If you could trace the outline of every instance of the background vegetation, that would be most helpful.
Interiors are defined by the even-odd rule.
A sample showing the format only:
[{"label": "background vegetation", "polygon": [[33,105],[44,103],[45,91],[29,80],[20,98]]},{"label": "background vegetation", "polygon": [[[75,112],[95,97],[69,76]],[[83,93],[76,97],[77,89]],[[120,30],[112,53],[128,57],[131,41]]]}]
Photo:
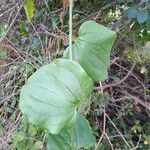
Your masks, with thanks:
[{"label": "background vegetation", "polygon": [[[111,57],[111,65],[109,71],[109,79],[102,83],[102,85],[96,84],[94,90],[94,94],[92,95],[84,113],[89,120],[97,139],[97,143],[93,149],[107,150],[111,149],[120,150],[136,149],[141,150],[150,150],[150,30],[150,2],[147,0],[118,0],[114,1],[110,0],[75,0],[73,10],[73,34],[76,38],[79,26],[84,22],[91,19],[108,27],[117,32],[117,39],[112,50]],[[68,44],[68,4],[67,0],[59,1],[61,0],[37,0],[33,3],[29,3],[31,8],[24,7],[24,1],[20,0],[4,0],[0,2],[0,149],[36,150],[45,149],[45,142],[46,132],[28,123],[27,119],[23,117],[18,107],[19,94],[22,86],[26,82],[28,77],[39,68],[57,58],[61,57],[64,50]],[[25,10],[30,9],[30,12],[26,18]]]}]

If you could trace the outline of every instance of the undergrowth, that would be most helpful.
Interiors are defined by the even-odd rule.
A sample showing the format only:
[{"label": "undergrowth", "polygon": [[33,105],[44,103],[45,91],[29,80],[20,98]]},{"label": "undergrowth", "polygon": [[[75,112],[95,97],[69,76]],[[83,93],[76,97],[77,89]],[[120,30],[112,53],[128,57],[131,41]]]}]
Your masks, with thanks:
[{"label": "undergrowth", "polygon": [[[109,78],[104,82],[95,84],[93,93],[85,107],[84,113],[87,117],[94,132],[97,143],[93,149],[102,150],[108,149],[123,150],[128,150],[130,145],[130,149],[146,150],[150,150],[150,64],[150,54],[149,50],[150,46],[150,32],[134,20],[129,20],[124,14],[126,10],[130,6],[127,2],[109,1],[87,0],[85,1],[79,0],[74,2],[73,13],[73,37],[75,40],[80,25],[84,22],[91,19],[116,31],[118,36],[111,53],[111,64],[109,70]],[[38,69],[56,58],[60,58],[68,44],[68,16],[68,6],[59,1],[51,1],[47,0],[43,1],[38,0],[35,4],[35,15],[30,23],[27,21],[25,12],[23,6],[23,1],[0,2],[0,88],[0,149],[37,150],[42,149],[46,149],[45,140],[47,133],[39,128],[29,123],[26,117],[23,117],[18,107],[20,90],[30,76]],[[139,1],[140,5],[143,1]]]}]

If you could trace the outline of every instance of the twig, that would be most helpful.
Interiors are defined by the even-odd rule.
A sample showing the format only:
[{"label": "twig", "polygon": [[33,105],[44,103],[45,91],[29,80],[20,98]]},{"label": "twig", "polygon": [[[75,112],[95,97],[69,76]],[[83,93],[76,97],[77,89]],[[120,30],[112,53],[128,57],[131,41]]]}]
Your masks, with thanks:
[{"label": "twig", "polygon": [[[144,89],[144,84],[139,80],[137,76],[133,75],[135,74],[131,72],[131,74],[142,86]],[[119,64],[115,62],[113,63],[118,66],[124,70],[128,72],[129,70]]]},{"label": "twig", "polygon": [[[120,138],[122,136],[118,135],[112,135],[114,136],[109,136],[109,139]],[[127,138],[130,136],[128,135],[122,135]],[[106,139],[106,137],[103,138]]]},{"label": "twig", "polygon": [[130,149],[132,148],[130,146],[122,134],[118,129],[116,126],[107,114],[106,112],[106,116],[109,120],[116,130],[120,135],[123,140]]},{"label": "twig", "polygon": [[94,19],[94,20],[98,20],[97,19],[103,10],[105,10],[113,6],[113,4],[114,6],[116,2],[113,2],[111,3],[107,5],[106,5],[99,10],[95,18]]},{"label": "twig", "polygon": [[73,60],[72,47],[72,10],[73,4],[73,0],[70,0],[69,3],[69,57],[72,61]]},{"label": "twig", "polygon": [[[58,38],[60,39],[69,38],[64,34],[66,33],[60,32],[60,29],[59,31],[57,27],[56,26],[57,30],[63,35],[60,35],[56,34],[51,31],[45,26],[43,24],[41,25],[40,26],[40,27],[42,31],[39,31],[38,34],[44,34],[54,37],[58,39]],[[35,34],[31,35],[34,36],[34,35]]]},{"label": "twig", "polygon": [[16,4],[16,5],[7,10],[1,14],[0,13],[0,17],[1,17],[7,13],[12,10],[18,6],[18,4]]},{"label": "twig", "polygon": [[103,130],[98,142],[95,148],[95,150],[98,150],[99,145],[101,142],[105,134],[106,124],[106,113],[105,106],[102,108],[104,108],[103,111],[104,115],[103,116]]},{"label": "twig", "polygon": [[24,3],[22,3],[17,13],[16,14],[15,18],[13,19],[10,25],[4,35],[0,40],[0,44],[2,41],[8,33],[10,29],[14,23],[16,19],[17,18],[19,13],[21,10]]},{"label": "twig", "polygon": [[[124,82],[131,74],[133,70],[136,65],[136,61],[135,60],[131,68],[124,78],[123,78],[118,82],[110,84],[104,85],[103,88],[104,89],[108,88],[119,85],[120,84]],[[96,87],[93,89],[97,90],[101,89],[101,87]]]},{"label": "twig", "polygon": [[[125,95],[130,97],[130,100],[132,98],[133,99],[138,103],[145,107],[150,111],[150,106],[149,106],[144,102],[137,97],[134,96],[130,94],[126,91],[118,91]],[[126,96],[126,98],[127,98],[127,97]]]},{"label": "twig", "polygon": [[40,36],[36,30],[35,27],[31,21],[31,25],[33,28],[41,44],[42,49],[44,53],[45,56],[45,51],[43,43]]},{"label": "twig", "polygon": [[141,135],[139,135],[139,139],[135,147],[130,150],[135,150],[141,146],[139,146],[141,139]]},{"label": "twig", "polygon": [[111,146],[111,149],[114,150],[113,145],[110,140],[109,136],[105,133],[104,133],[107,139]]}]

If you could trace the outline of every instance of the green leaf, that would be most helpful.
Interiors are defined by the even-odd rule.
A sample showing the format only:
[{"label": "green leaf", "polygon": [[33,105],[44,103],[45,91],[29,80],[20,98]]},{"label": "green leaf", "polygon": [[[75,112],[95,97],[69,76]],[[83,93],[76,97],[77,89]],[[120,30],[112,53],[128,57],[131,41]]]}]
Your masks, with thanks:
[{"label": "green leaf", "polygon": [[71,131],[71,138],[72,136],[74,143],[75,141],[76,148],[78,148],[78,149],[82,147],[87,148],[92,147],[95,143],[96,142],[95,137],[87,119],[80,114],[78,112],[77,122],[76,120],[75,126],[71,129],[70,133]]},{"label": "green leaf", "polygon": [[137,16],[137,20],[139,24],[140,22],[140,24],[145,22],[147,20],[148,16],[148,12],[144,10],[139,10]]},{"label": "green leaf", "polygon": [[71,126],[75,123],[77,115],[77,109],[90,95],[92,91],[93,87],[93,82],[92,80],[78,63],[70,60],[60,59],[56,59],[50,64],[46,65],[42,67],[31,76],[28,80],[27,84],[23,86],[20,96],[20,101],[19,106],[23,114],[27,116],[29,121],[34,124],[40,127],[48,129],[49,133],[55,134],[59,133],[63,128],[67,128]]},{"label": "green leaf", "polygon": [[62,131],[60,134],[61,135],[55,135],[49,134],[47,147],[48,149],[49,150],[53,149],[58,150],[68,150],[84,148],[88,148],[92,147],[95,143],[96,141],[91,128],[89,124],[88,120],[79,113],[78,113],[76,122],[74,126],[70,129]]},{"label": "green leaf", "polygon": [[30,23],[32,18],[33,18],[35,10],[34,0],[25,0],[24,7],[27,17],[27,19]]},{"label": "green leaf", "polygon": [[138,14],[138,9],[134,7],[132,7],[128,9],[126,13],[127,13],[128,18],[131,19],[136,18]]},{"label": "green leaf", "polygon": [[[85,70],[91,78],[95,81],[102,81],[106,79],[107,77],[107,70],[109,66],[110,56],[111,49],[116,38],[116,34],[108,28],[93,21],[88,21],[84,23],[83,23],[80,28],[79,31],[78,35],[79,35],[72,47],[73,51],[73,60],[79,63]],[[64,58],[69,58],[69,49],[68,47],[64,54]]]},{"label": "green leaf", "polygon": [[21,23],[20,27],[20,31],[21,35],[25,36],[25,37],[29,35],[28,30],[28,29],[25,25],[24,23]]},{"label": "green leaf", "polygon": [[60,135],[55,135],[49,134],[47,141],[47,150],[72,150],[72,149],[68,142]]}]

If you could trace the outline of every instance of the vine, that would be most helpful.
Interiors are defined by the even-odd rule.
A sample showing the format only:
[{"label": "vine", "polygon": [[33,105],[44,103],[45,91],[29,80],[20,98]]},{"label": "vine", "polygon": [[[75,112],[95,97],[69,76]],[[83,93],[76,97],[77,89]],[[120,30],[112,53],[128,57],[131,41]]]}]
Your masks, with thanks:
[{"label": "vine", "polygon": [[[107,71],[109,66],[110,56],[110,52],[116,37],[116,34],[108,28],[93,21],[88,21],[84,23],[80,26],[78,40],[72,45],[72,16],[73,0],[69,0],[69,46],[64,52],[63,58],[56,59],[49,64],[42,67],[38,70],[29,78],[27,82],[22,88],[20,95],[20,101],[19,106],[22,112],[28,119],[31,123],[47,130],[48,134],[47,139],[47,150],[56,149],[62,149],[66,150],[73,149],[79,149],[82,147],[87,148],[91,147],[95,144],[96,140],[92,130],[87,119],[80,113],[78,108],[82,107],[88,99],[92,93],[93,89],[94,82],[98,82],[100,83],[106,79],[107,79]],[[72,51],[72,50],[74,50],[74,57]]]}]

